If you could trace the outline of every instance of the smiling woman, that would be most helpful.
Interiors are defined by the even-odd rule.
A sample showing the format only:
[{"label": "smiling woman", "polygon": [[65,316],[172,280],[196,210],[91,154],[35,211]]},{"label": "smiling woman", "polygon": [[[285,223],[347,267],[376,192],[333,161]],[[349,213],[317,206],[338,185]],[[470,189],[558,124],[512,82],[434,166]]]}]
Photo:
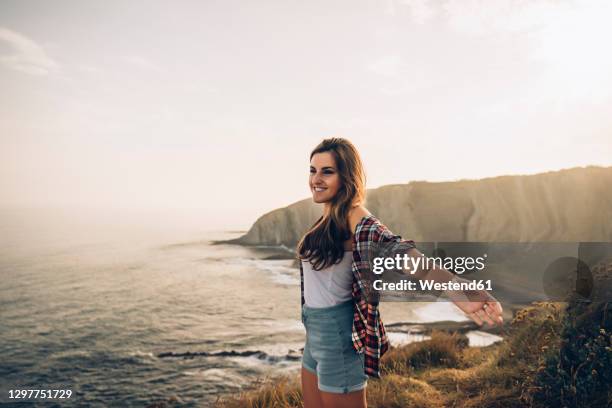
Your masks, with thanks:
[{"label": "smiling woman", "polygon": [[[351,250],[350,240],[353,233],[348,222],[351,211],[365,202],[365,189],[366,179],[361,160],[357,151],[351,143],[343,139],[336,138],[325,140],[312,151],[311,158],[309,184],[315,203],[325,203],[323,215],[304,237],[298,247],[298,251],[305,250],[304,256],[313,258],[315,269],[325,268],[341,258],[345,249]],[[337,237],[337,240],[330,240],[329,237]]]},{"label": "smiling woman", "polygon": [[367,383],[366,360],[363,347],[355,347],[352,340],[354,329],[355,310],[352,259],[354,220],[365,215],[361,206],[365,198],[365,176],[359,155],[353,144],[343,139],[336,138],[324,140],[311,153],[309,185],[315,202],[324,204],[324,214],[306,234],[298,244],[302,286],[302,319],[307,331],[307,339],[304,349],[302,365],[302,385],[305,407],[334,407],[341,406],[366,407],[365,388]]},{"label": "smiling woman", "polygon": [[[380,378],[380,359],[389,348],[389,342],[378,308],[379,299],[368,285],[367,278],[371,273],[368,253],[374,245],[381,244],[405,251],[416,257],[423,256],[415,247],[414,240],[405,240],[394,234],[363,206],[365,199],[365,174],[358,152],[347,139],[331,138],[322,141],[311,153],[309,185],[314,202],[324,204],[323,214],[305,234],[297,245],[297,252],[300,263],[302,320],[307,333],[302,359],[302,391],[305,408],[367,407],[366,390],[368,376]],[[501,323],[501,306],[488,292],[480,290],[477,302],[462,296],[449,296],[453,302],[479,324],[485,321],[490,324]],[[418,277],[425,276],[436,282],[448,282],[454,276],[443,268],[420,269]]]}]

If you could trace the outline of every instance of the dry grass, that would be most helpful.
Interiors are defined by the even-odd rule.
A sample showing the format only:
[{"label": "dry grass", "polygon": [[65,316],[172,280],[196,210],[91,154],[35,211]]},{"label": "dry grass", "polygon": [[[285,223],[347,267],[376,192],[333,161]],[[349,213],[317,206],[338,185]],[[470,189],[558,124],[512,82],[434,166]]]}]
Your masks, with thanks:
[{"label": "dry grass", "polygon": [[466,337],[455,334],[450,335],[442,332],[433,332],[430,340],[409,344],[403,347],[397,348],[393,348],[386,353],[381,360],[381,372],[383,376],[386,374],[409,374],[414,371],[422,368],[439,367],[457,367],[461,360],[461,350],[467,346],[468,342]]},{"label": "dry grass", "polygon": [[224,398],[217,401],[216,406],[220,408],[238,408],[242,407],[257,408],[303,408],[301,388],[301,382],[298,376],[292,377],[280,377],[266,382],[255,390],[246,391],[234,397]]}]

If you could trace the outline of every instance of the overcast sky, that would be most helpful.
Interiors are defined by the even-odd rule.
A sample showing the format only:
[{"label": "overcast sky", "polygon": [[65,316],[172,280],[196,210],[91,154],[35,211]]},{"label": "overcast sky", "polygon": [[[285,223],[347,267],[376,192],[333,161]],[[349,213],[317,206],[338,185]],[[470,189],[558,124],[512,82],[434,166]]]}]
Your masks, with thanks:
[{"label": "overcast sky", "polygon": [[364,158],[369,187],[420,180],[434,181],[533,173],[585,165],[612,165],[612,54],[608,50],[612,32],[612,1],[410,1],[312,1],[12,1],[0,0],[0,206],[63,206],[185,211],[214,228],[247,228],[260,214],[310,196],[307,183],[310,150],[324,137],[342,136],[354,141]]}]

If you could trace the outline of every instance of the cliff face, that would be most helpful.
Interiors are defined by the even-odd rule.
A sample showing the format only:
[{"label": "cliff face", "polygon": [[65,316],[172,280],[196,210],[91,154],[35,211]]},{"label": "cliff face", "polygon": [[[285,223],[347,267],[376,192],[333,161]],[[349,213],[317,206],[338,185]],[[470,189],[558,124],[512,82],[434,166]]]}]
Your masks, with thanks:
[{"label": "cliff face", "polygon": [[[510,242],[531,242],[612,241],[612,167],[597,167],[591,166],[524,176],[503,176],[478,180],[465,180],[450,182],[411,182],[407,184],[389,185],[367,191],[366,208],[394,232],[407,239],[423,242],[432,241],[460,242],[467,241]],[[322,205],[313,203],[312,199],[308,198],[284,208],[275,210],[260,217],[246,234],[236,241],[240,243],[255,245],[283,245],[293,248],[307,228],[311,226],[322,213]]]}]

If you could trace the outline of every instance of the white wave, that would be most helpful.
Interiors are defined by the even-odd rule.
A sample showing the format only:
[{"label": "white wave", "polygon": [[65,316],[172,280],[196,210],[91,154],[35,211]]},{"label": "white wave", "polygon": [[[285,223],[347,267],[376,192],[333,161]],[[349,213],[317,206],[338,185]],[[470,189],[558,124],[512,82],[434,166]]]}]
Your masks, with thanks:
[{"label": "white wave", "polygon": [[293,261],[284,259],[280,260],[274,260],[252,259],[243,258],[232,261],[235,263],[246,265],[268,274],[273,282],[282,285],[290,285],[292,286],[299,285],[300,281],[299,276],[299,270],[292,266]]},{"label": "white wave", "polygon": [[228,369],[212,368],[211,369],[195,370],[187,370],[182,372],[183,375],[190,376],[196,376],[204,378],[208,381],[212,381],[235,385],[238,385],[244,382],[245,379],[242,376],[231,373]]},{"label": "white wave", "polygon": [[503,338],[499,336],[489,333],[476,330],[465,333],[469,340],[469,347],[484,347],[495,343],[503,340]]},{"label": "white wave", "polygon": [[417,319],[413,322],[420,323],[442,321],[449,321],[460,322],[469,320],[462,311],[455,306],[452,302],[444,301],[440,301],[438,302],[429,302],[415,309],[414,312]]},{"label": "white wave", "polygon": [[269,330],[282,332],[291,331],[304,332],[305,330],[303,323],[299,320],[295,319],[289,320],[277,320],[267,321],[261,322],[261,324],[267,326]]},{"label": "white wave", "polygon": [[154,359],[156,358],[152,352],[148,352],[142,351],[138,349],[127,353],[129,356],[134,357],[144,357]]},{"label": "white wave", "polygon": [[423,334],[417,333],[393,332],[387,331],[387,335],[392,346],[397,347],[416,342],[424,341],[425,340],[429,340],[431,337]]},{"label": "white wave", "polygon": [[53,353],[50,358],[58,358],[79,357],[89,357],[93,354],[90,350],[86,350],[70,349],[72,350],[60,351],[62,352]]}]

